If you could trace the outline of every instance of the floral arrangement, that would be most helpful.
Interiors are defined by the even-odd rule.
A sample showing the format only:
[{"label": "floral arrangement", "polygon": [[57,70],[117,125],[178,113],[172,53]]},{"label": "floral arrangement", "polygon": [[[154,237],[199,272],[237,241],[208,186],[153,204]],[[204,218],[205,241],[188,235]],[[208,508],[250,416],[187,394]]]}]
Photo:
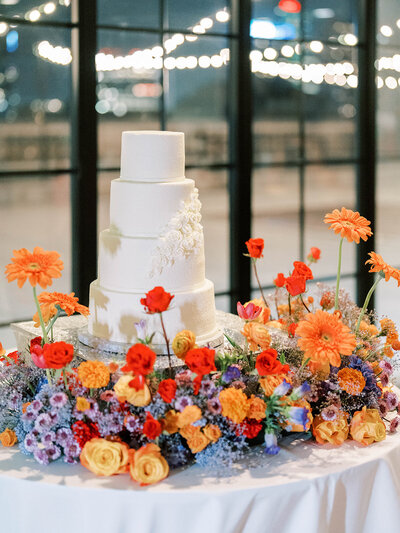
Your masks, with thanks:
[{"label": "floral arrangement", "polygon": [[[312,433],[317,443],[339,445],[349,438],[365,446],[385,439],[387,431],[395,432],[400,420],[397,412],[399,400],[389,381],[392,368],[389,360],[400,347],[400,340],[394,323],[387,317],[378,322],[373,312],[366,311],[370,297],[380,280],[394,278],[400,286],[400,271],[390,266],[375,251],[369,254],[370,273],[378,273],[363,307],[359,309],[339,287],[343,240],[358,243],[371,235],[370,223],[358,213],[342,208],[326,215],[325,221],[340,238],[336,290],[318,285],[312,296],[306,286],[314,278],[311,266],[320,259],[320,249],[312,248],[306,262],[294,261],[290,274],[277,273],[274,293],[265,296],[260,286],[261,298],[237,306],[238,315],[243,319],[242,342],[227,337],[226,345],[219,351],[197,346],[195,334],[189,330],[180,331],[170,343],[163,319],[174,297],[159,286],[151,290],[140,300],[146,313],[159,315],[170,364],[166,370],[155,369],[156,355],[151,346],[153,336],[146,336],[128,350],[124,364],[77,360],[72,344],[53,341],[54,320],[63,312],[88,314],[88,309],[79,303],[74,294],[35,292],[38,284],[45,290],[60,275],[63,265],[58,254],[37,248],[31,253],[25,249],[16,251],[6,271],[9,282],[16,280],[21,288],[27,280],[32,285],[36,309],[34,320],[42,333],[30,342],[30,360],[25,362],[17,351],[6,356],[0,345],[0,441],[4,447],[18,444],[21,451],[45,465],[60,458],[68,463],[80,463],[99,477],[127,473],[140,485],[152,484],[167,477],[170,469],[194,463],[215,467],[225,467],[242,458],[253,444],[262,444],[267,454],[278,454],[280,438],[288,433]],[[250,239],[245,243],[258,281],[257,266],[263,257],[264,243],[263,239]],[[172,366],[171,352],[182,361],[182,367]]]}]

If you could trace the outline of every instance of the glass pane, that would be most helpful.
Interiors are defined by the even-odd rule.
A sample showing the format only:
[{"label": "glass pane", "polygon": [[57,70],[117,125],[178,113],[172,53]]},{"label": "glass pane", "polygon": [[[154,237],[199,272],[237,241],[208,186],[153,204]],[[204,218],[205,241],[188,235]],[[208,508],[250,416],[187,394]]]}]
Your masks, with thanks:
[{"label": "glass pane", "polygon": [[18,26],[6,35],[13,35],[12,46],[10,41],[0,37],[1,66],[0,71],[0,155],[3,170],[23,170],[65,168],[70,167],[70,101],[71,75],[70,30],[47,28],[22,26]]},{"label": "glass pane", "polygon": [[199,196],[202,206],[201,211],[205,245],[205,253],[206,277],[214,282],[215,292],[228,290],[229,286],[229,200],[227,187],[228,179],[228,175],[225,170],[213,171],[197,168],[186,171],[186,177],[193,179],[199,191]]},{"label": "glass pane", "polygon": [[398,0],[378,0],[377,4],[378,10],[377,25],[378,31],[377,36],[377,40],[380,45],[400,46],[400,4]]},{"label": "glass pane", "polygon": [[60,21],[69,21],[71,17],[71,0],[57,0],[40,3],[36,0],[2,0],[0,3],[0,15],[7,17],[21,18],[32,22],[41,21],[39,22]]},{"label": "glass pane", "polygon": [[191,30],[197,34],[204,34],[208,32],[219,32],[217,33],[229,32],[230,26],[230,0],[167,0],[167,28],[187,30]]},{"label": "glass pane", "polygon": [[[385,261],[397,267],[400,266],[400,255],[399,240],[400,214],[399,206],[400,190],[400,182],[399,178],[400,166],[400,161],[381,162],[377,164],[377,185],[376,189],[377,211],[377,219],[376,226],[373,230],[375,234],[377,252],[382,255]],[[397,292],[397,299],[400,295]]]},{"label": "glass pane", "polygon": [[10,327],[6,326],[7,327],[0,327],[0,342],[2,343],[4,350],[8,350],[12,349],[16,347],[16,339]]},{"label": "glass pane", "polygon": [[[253,174],[252,207],[253,223],[252,238],[263,238],[265,242],[264,257],[258,264],[258,274],[262,285],[271,285],[278,272],[282,272],[286,274],[292,269],[293,261],[299,259],[300,236],[299,219],[300,198],[299,189],[299,172],[297,168],[283,168],[254,169]],[[252,286],[256,289],[257,285],[255,277],[253,275]],[[246,250],[244,242],[242,251]]]},{"label": "glass pane", "polygon": [[339,43],[351,46],[356,44],[359,37],[359,30],[358,26],[360,2],[345,0],[336,0],[336,2],[316,0],[308,0],[305,2],[304,19],[304,31],[306,39],[321,39],[325,41],[338,41]]},{"label": "glass pane", "polygon": [[[392,279],[387,282],[381,281],[376,289],[375,298],[375,307],[379,318],[388,317],[398,324],[400,321],[400,312],[399,299],[397,283]],[[371,286],[372,284],[372,277],[371,279]]]},{"label": "glass pane", "polygon": [[[338,165],[315,166],[306,167],[305,180],[305,254],[307,254],[311,247],[318,247],[321,251],[321,258],[313,268],[315,277],[335,276],[337,272],[338,249],[340,237],[334,233],[324,221],[325,214],[344,207],[355,210],[356,200],[356,170],[354,166]],[[342,267],[342,273],[355,273],[356,245],[345,240],[343,244]]]},{"label": "glass pane", "polygon": [[108,0],[98,0],[97,6],[98,14],[98,24],[117,25],[123,27],[152,28],[160,28],[160,0],[146,0],[145,6],[141,0],[114,0],[111,2]]},{"label": "glass pane", "polygon": [[[71,292],[71,224],[70,201],[70,178],[67,174],[53,177],[17,178],[0,178],[0,207],[2,218],[6,223],[0,224],[0,240],[3,244],[0,248],[0,264],[4,266],[9,263],[14,249],[26,248],[32,252],[35,246],[39,246],[46,250],[55,250],[60,254],[64,265],[61,278],[54,280],[48,291]],[[35,312],[31,286],[27,281],[20,290],[15,282],[9,283],[3,274],[0,278],[0,292],[2,305],[0,307],[0,323],[31,318]]]},{"label": "glass pane", "polygon": [[[221,311],[230,312],[230,300],[229,296],[216,296],[215,301],[216,309]],[[1,331],[0,329],[0,333],[1,335]]]},{"label": "glass pane", "polygon": [[357,100],[358,71],[356,50],[348,47],[327,47],[323,45],[316,47],[315,42],[311,42],[304,46],[305,63],[303,77],[303,88],[305,104],[305,110],[306,158],[311,159],[317,159],[344,158],[356,156]]},{"label": "glass pane", "polygon": [[251,36],[255,38],[266,39],[289,40],[295,39],[300,37],[300,15],[302,6],[300,0],[252,0],[252,9]]},{"label": "glass pane", "polygon": [[299,63],[299,45],[293,42],[283,44],[258,39],[254,40],[250,57],[253,75],[252,84],[254,101],[253,112],[254,156],[255,162],[267,163],[271,162],[294,161],[299,158],[299,112],[302,69]]},{"label": "glass pane", "polygon": [[160,98],[162,90],[160,79],[162,64],[162,49],[158,43],[158,36],[147,33],[140,33],[116,31],[100,31],[98,35],[99,51],[96,57],[96,63],[98,74],[97,99],[96,109],[98,113],[98,136],[99,164],[100,168],[115,167],[119,168],[120,162],[120,147],[122,131],[131,130],[160,130],[159,120]]},{"label": "glass pane", "polygon": [[171,131],[184,131],[186,140],[186,164],[191,165],[217,163],[224,163],[228,161],[227,93],[229,50],[227,46],[227,40],[223,38],[199,38],[194,42],[185,42],[165,56],[164,63],[164,85],[166,93],[167,129]]}]

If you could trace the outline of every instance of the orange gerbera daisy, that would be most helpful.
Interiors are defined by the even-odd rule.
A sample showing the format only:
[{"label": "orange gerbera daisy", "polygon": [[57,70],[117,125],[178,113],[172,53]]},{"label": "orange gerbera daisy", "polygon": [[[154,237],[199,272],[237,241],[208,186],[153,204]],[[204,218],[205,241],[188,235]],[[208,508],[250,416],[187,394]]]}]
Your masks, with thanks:
[{"label": "orange gerbera daisy", "polygon": [[364,264],[370,264],[372,265],[369,272],[382,272],[385,276],[385,281],[387,281],[391,278],[395,279],[400,287],[400,270],[396,269],[392,267],[384,261],[380,255],[374,252],[369,252],[370,259]]},{"label": "orange gerbera daisy", "polygon": [[324,221],[327,224],[331,224],[330,228],[337,234],[340,234],[342,238],[346,238],[350,242],[356,242],[357,244],[360,242],[360,238],[366,241],[368,237],[372,235],[372,232],[370,228],[370,221],[369,221],[358,213],[343,207],[340,212],[337,208],[331,213],[326,213]]},{"label": "orange gerbera daisy", "polygon": [[[56,304],[65,311],[68,316],[70,316],[75,313],[79,313],[85,316],[89,314],[89,308],[78,303],[79,301],[73,292],[69,294],[65,294],[57,292],[50,293],[46,292],[42,292],[38,297],[38,299],[45,324],[57,313]],[[36,313],[33,318],[36,327],[39,327],[39,320],[38,313]]]},{"label": "orange gerbera daisy", "polygon": [[11,259],[12,263],[8,264],[5,271],[9,283],[17,279],[18,287],[22,287],[27,279],[34,288],[38,283],[43,289],[52,284],[52,278],[57,278],[61,277],[61,270],[65,267],[57,251],[46,251],[39,247],[35,247],[32,253],[24,248],[12,251],[14,255]]},{"label": "orange gerbera daisy", "polygon": [[338,371],[338,374],[337,374],[339,386],[350,395],[358,395],[362,392],[365,387],[366,383],[365,379],[363,375],[359,370],[351,368],[345,367]]},{"label": "orange gerbera daisy", "polygon": [[300,337],[298,341],[299,348],[303,350],[306,358],[310,358],[314,362],[321,362],[328,361],[333,366],[338,367],[341,362],[340,355],[350,355],[356,347],[356,340],[355,336],[348,327],[341,322],[337,315],[327,313],[318,309],[314,314],[309,313],[305,320],[300,321],[295,334]]}]

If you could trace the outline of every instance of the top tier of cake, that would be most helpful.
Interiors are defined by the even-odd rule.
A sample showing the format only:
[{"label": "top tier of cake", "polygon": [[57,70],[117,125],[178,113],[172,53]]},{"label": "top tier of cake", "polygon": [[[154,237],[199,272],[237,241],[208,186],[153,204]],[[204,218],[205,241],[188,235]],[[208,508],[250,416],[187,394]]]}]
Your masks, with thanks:
[{"label": "top tier of cake", "polygon": [[157,182],[166,182],[183,180],[185,171],[184,134],[180,132],[136,131],[124,131],[122,135],[121,158],[121,179],[126,181]]}]

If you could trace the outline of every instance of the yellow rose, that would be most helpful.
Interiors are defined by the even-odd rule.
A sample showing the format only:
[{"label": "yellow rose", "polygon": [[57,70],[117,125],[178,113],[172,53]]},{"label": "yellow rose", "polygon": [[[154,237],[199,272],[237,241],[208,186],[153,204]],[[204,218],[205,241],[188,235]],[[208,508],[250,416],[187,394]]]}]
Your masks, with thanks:
[{"label": "yellow rose", "polygon": [[181,359],[184,360],[187,352],[195,347],[195,343],[196,339],[194,333],[189,330],[183,330],[176,335],[172,343],[172,348],[176,356]]},{"label": "yellow rose", "polygon": [[162,422],[163,431],[167,431],[170,434],[176,433],[178,430],[178,424],[180,413],[176,413],[176,411],[175,410],[171,410],[166,413],[164,418]]},{"label": "yellow rose", "polygon": [[384,440],[386,437],[386,428],[381,418],[377,409],[367,409],[365,405],[360,412],[359,410],[354,414],[350,424],[350,434],[354,440],[363,444],[364,445],[368,445],[374,442],[378,442]]},{"label": "yellow rose", "polygon": [[264,350],[270,347],[271,338],[267,328],[261,324],[257,322],[247,322],[244,326],[242,333],[246,338],[249,345],[250,350],[255,351],[260,348]]},{"label": "yellow rose", "polygon": [[159,482],[167,477],[169,472],[169,467],[167,461],[162,457],[160,448],[156,445],[151,443],[141,447],[138,451],[130,450],[130,463],[129,470],[131,477],[134,481],[139,482],[141,486],[147,485]]},{"label": "yellow rose", "polygon": [[317,415],[314,419],[312,425],[312,432],[316,440],[320,444],[328,443],[339,446],[347,439],[349,431],[346,412],[341,412],[335,420],[328,421],[323,419],[322,415]]},{"label": "yellow rose", "polygon": [[11,447],[15,445],[18,441],[16,434],[13,430],[7,428],[1,433],[0,434],[0,440],[1,444],[5,447]]},{"label": "yellow rose", "polygon": [[253,395],[248,401],[248,410],[247,417],[251,419],[261,420],[266,417],[265,410],[266,412],[266,405],[264,401],[260,398]]},{"label": "yellow rose", "polygon": [[200,428],[197,428],[199,431],[196,432],[191,438],[187,440],[187,443],[192,453],[198,453],[204,449],[210,442],[210,441],[203,432],[201,432]]},{"label": "yellow rose", "polygon": [[85,411],[90,408],[90,403],[86,398],[82,397],[77,397],[76,405],[76,409],[81,412]]},{"label": "yellow rose", "polygon": [[110,476],[128,471],[129,453],[129,448],[127,444],[118,442],[110,441],[100,438],[95,438],[85,443],[80,456],[81,464],[90,471],[99,476]]},{"label": "yellow rose", "polygon": [[283,374],[276,374],[274,375],[270,375],[263,377],[259,377],[259,382],[266,396],[270,397],[273,393],[274,389],[282,383],[284,379],[290,383],[290,379],[287,375]]},{"label": "yellow rose", "polygon": [[247,397],[242,390],[237,389],[233,387],[222,390],[219,394],[219,398],[222,408],[222,414],[234,422],[238,424],[242,422],[247,415],[248,409],[248,401]]},{"label": "yellow rose", "polygon": [[252,321],[256,322],[263,324],[266,324],[269,320],[271,313],[271,312],[270,308],[266,306],[263,299],[261,298],[255,298],[244,304],[244,308],[245,307],[250,303],[252,303],[257,306],[262,308],[262,310],[259,316]]},{"label": "yellow rose", "polygon": [[221,431],[220,429],[217,425],[209,424],[205,426],[203,430],[204,434],[210,441],[214,443],[218,441],[221,436]]},{"label": "yellow rose", "polygon": [[201,419],[202,415],[201,410],[198,406],[190,405],[185,407],[183,411],[179,414],[178,425],[179,428],[182,428],[195,422]]},{"label": "yellow rose", "polygon": [[134,378],[129,374],[124,374],[117,382],[114,386],[114,390],[120,400],[125,400],[129,403],[135,406],[139,407],[146,406],[150,403],[151,399],[151,394],[148,386],[145,383],[143,389],[138,390],[129,386],[130,381]]}]

